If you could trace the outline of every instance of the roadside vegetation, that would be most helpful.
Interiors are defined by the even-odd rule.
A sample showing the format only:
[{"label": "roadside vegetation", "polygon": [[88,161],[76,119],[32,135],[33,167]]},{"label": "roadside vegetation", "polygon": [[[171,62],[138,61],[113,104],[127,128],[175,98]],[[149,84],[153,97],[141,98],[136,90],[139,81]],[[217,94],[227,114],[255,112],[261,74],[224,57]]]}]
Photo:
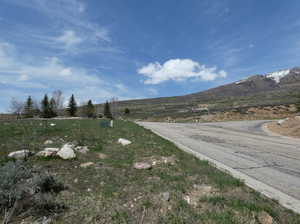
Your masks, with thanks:
[{"label": "roadside vegetation", "polygon": [[[7,166],[17,166],[17,162],[7,158],[10,152],[27,149],[33,154],[26,158],[21,165],[30,170],[29,181],[31,176],[46,173],[53,180],[49,186],[64,186],[52,194],[51,201],[52,209],[18,209],[14,211],[10,221],[14,223],[32,223],[38,220],[45,220],[49,223],[156,223],[252,223],[300,223],[300,216],[282,207],[275,201],[268,199],[247,187],[239,180],[214,168],[206,161],[202,161],[178,149],[174,144],[131,122],[127,121],[116,120],[113,128],[105,128],[99,124],[106,120],[85,119],[83,120],[24,120],[4,121],[0,122],[0,140],[1,144],[0,159],[1,169],[7,169]],[[76,152],[76,159],[64,160],[58,157],[42,158],[33,155],[47,147],[60,147],[66,143],[88,147],[89,151],[85,153]],[[13,207],[13,203],[1,204],[0,211],[2,220]],[[129,139],[132,143],[125,146],[117,142],[119,138]],[[145,163],[151,166],[139,169],[135,168],[135,163]],[[21,181],[18,189],[23,186]],[[50,208],[38,206],[35,208]],[[89,166],[82,166],[88,162]],[[42,203],[46,202],[43,196]]]}]

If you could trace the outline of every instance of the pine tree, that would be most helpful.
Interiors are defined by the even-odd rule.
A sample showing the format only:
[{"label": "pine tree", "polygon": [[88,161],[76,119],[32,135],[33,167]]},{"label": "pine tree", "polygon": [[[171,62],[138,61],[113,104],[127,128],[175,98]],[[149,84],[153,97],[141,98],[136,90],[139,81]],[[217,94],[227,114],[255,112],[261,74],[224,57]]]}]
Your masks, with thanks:
[{"label": "pine tree", "polygon": [[130,110],[127,108],[125,108],[124,113],[125,115],[129,115],[130,114]]},{"label": "pine tree", "polygon": [[50,116],[52,117],[56,117],[57,115],[56,110],[57,112],[57,108],[55,99],[52,97],[49,104],[49,108]]},{"label": "pine tree", "polygon": [[41,103],[41,116],[44,118],[50,118],[51,116],[51,114],[49,102],[47,94],[46,93]]},{"label": "pine tree", "polygon": [[109,119],[113,119],[112,113],[111,113],[110,109],[110,105],[107,100],[104,107],[104,116]]},{"label": "pine tree", "polygon": [[91,118],[95,116],[95,108],[91,100],[89,100],[86,107],[88,108],[86,108],[87,114],[87,115],[90,119]]},{"label": "pine tree", "polygon": [[26,101],[24,109],[24,114],[25,118],[32,118],[34,115],[33,102],[31,96],[29,96]]},{"label": "pine tree", "polygon": [[69,116],[74,117],[72,116],[76,116],[77,108],[77,104],[74,96],[72,93],[72,96],[70,98],[67,110],[69,114]]}]

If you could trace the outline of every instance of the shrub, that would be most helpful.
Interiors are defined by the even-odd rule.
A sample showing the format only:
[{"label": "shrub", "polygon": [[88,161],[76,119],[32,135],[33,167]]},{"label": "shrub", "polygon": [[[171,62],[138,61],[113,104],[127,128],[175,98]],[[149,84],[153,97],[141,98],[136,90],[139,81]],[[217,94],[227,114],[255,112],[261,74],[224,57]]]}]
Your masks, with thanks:
[{"label": "shrub", "polygon": [[48,213],[61,208],[61,206],[54,202],[55,195],[64,189],[64,185],[58,182],[54,177],[47,173],[42,173],[35,170],[24,162],[18,161],[14,162],[10,161],[0,168],[0,213],[5,215],[3,223],[9,223],[13,216],[30,210],[33,214],[42,213]]}]

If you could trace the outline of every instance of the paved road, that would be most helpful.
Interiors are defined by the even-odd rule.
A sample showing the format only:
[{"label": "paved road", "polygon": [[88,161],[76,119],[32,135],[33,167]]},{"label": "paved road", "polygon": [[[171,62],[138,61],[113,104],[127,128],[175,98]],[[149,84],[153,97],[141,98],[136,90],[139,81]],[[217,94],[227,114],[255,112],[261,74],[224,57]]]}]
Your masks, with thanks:
[{"label": "paved road", "polygon": [[[242,175],[233,175],[241,177],[251,184],[249,185],[266,194],[279,200],[287,207],[300,212],[300,140],[271,136],[263,131],[261,126],[268,121],[238,121],[234,122],[198,123],[164,123],[140,122],[139,124],[167,138],[182,147],[201,155],[218,164],[223,164],[225,169],[229,170],[232,173],[237,173]],[[291,203],[291,199],[296,199]],[[256,181],[254,185],[251,182]]]}]

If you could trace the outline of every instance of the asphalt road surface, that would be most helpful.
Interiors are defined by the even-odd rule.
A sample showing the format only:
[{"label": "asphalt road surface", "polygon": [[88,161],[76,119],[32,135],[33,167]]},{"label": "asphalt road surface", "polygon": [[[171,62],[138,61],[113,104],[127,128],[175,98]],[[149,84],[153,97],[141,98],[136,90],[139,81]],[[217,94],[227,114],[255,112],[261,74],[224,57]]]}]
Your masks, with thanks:
[{"label": "asphalt road surface", "polygon": [[218,164],[223,164],[222,168],[226,169],[233,173],[242,174],[233,176],[241,177],[251,184],[249,185],[271,197],[278,199],[281,203],[299,213],[300,211],[300,140],[296,139],[274,136],[268,134],[261,129],[262,125],[269,121],[236,121],[234,122],[196,123],[169,123],[147,122],[139,122],[139,124],[170,140],[182,148],[186,148],[190,151],[208,158],[209,160]]}]

